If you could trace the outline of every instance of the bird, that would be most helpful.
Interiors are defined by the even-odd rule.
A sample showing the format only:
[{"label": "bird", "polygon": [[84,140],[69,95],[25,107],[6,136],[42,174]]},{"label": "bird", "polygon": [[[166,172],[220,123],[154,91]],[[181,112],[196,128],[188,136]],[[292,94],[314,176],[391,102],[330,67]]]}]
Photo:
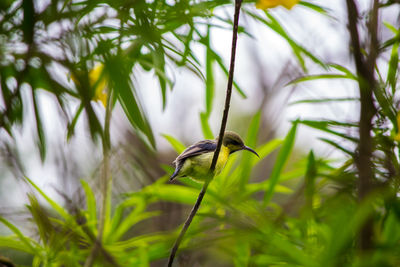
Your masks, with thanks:
[{"label": "bird", "polygon": [[[183,177],[187,177],[200,182],[207,180],[210,176],[209,170],[211,165],[213,156],[217,146],[218,137],[214,140],[202,140],[190,146],[183,151],[173,162],[175,165],[175,170],[168,181],[172,181],[177,178]],[[237,133],[230,131],[226,131],[224,134],[222,145],[215,168],[215,174],[219,174],[226,164],[230,154],[242,150],[247,150],[254,153],[258,158],[259,156],[255,150],[245,145],[241,137]]]}]

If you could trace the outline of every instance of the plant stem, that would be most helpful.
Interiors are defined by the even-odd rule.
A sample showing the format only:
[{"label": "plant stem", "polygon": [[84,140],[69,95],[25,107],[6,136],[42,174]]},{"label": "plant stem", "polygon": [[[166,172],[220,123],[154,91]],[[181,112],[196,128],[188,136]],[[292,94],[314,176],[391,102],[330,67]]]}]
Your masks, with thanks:
[{"label": "plant stem", "polygon": [[100,208],[100,213],[98,227],[98,233],[92,249],[90,254],[85,263],[84,267],[91,267],[93,264],[96,255],[100,249],[102,245],[105,221],[107,216],[110,200],[111,202],[111,193],[112,179],[110,171],[109,162],[109,153],[111,145],[110,138],[110,126],[112,107],[112,97],[111,90],[109,90],[107,96],[106,110],[103,137],[102,143],[103,145],[103,167],[100,184],[101,188],[102,205]]},{"label": "plant stem", "polygon": [[229,112],[233,81],[235,63],[237,40],[238,26],[239,20],[240,8],[243,0],[235,0],[235,9],[233,27],[232,39],[231,52],[230,67],[228,75],[228,81],[226,93],[225,105],[223,113],[217,146],[213,156],[212,162],[210,168],[210,179],[206,180],[198,197],[195,204],[192,209],[188,217],[185,222],[183,227],[171,251],[168,262],[168,267],[172,266],[174,259],[183,238],[192,221],[198,210],[207,190],[209,184],[214,176],[214,172],[218,158],[219,153],[222,145],[222,142],[226,127]]},{"label": "plant stem", "polygon": [[[373,147],[373,142],[371,134],[372,128],[372,120],[376,112],[376,109],[373,102],[373,91],[377,90],[374,75],[374,70],[377,54],[377,29],[378,1],[374,0],[374,4],[369,26],[370,42],[369,53],[365,59],[361,48],[357,26],[357,21],[359,14],[354,0],[346,0],[348,17],[348,25],[358,78],[360,95],[360,103],[359,136],[360,136],[355,161],[358,171],[359,176],[358,183],[358,196],[360,201],[364,200],[371,190],[374,175],[372,159]],[[372,225],[372,219],[368,218],[361,229],[359,243],[361,250],[371,249],[372,245],[373,233]]]}]

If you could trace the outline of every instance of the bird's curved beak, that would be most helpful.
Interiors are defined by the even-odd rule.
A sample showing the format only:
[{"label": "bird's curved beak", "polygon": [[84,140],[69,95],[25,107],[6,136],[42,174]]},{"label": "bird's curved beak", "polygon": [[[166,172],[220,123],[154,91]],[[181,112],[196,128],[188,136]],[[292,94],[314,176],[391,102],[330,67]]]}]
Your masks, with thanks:
[{"label": "bird's curved beak", "polygon": [[244,145],[243,150],[247,150],[253,153],[258,157],[259,157],[259,156],[256,151],[251,148],[247,146],[245,146]]}]

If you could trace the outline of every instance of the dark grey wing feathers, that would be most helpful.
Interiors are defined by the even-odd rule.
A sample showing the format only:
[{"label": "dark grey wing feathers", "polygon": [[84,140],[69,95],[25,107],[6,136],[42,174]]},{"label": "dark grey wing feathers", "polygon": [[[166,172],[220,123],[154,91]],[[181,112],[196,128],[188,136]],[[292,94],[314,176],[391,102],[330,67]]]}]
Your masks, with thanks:
[{"label": "dark grey wing feathers", "polygon": [[186,149],[176,158],[175,163],[183,160],[190,157],[209,152],[215,151],[216,147],[216,142],[212,140],[204,140],[190,146]]},{"label": "dark grey wing feathers", "polygon": [[171,175],[170,180],[171,181],[178,176],[181,169],[186,159],[195,156],[205,153],[215,151],[216,147],[216,142],[211,140],[204,140],[190,146],[183,151],[174,161],[175,166],[175,170],[173,174]]}]

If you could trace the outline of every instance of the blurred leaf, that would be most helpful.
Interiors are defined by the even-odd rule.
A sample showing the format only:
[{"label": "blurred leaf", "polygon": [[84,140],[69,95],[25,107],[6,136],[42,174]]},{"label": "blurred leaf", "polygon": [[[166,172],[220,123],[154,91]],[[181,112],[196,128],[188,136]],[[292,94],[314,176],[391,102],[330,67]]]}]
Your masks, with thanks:
[{"label": "blurred leaf", "polygon": [[115,230],[115,232],[109,233],[112,235],[112,239],[115,241],[121,239],[124,234],[134,225],[142,221],[155,216],[159,215],[160,213],[159,211],[145,212],[141,210],[137,211],[139,210],[134,209],[132,212],[127,215],[121,223]]},{"label": "blurred leaf", "polygon": [[395,128],[397,125],[397,111],[391,98],[393,97],[389,96],[384,88],[379,86],[376,86],[374,90],[374,94],[380,106],[380,107],[384,113],[390,120],[394,126]]},{"label": "blurred leaf", "polygon": [[350,156],[354,156],[354,153],[351,151],[343,147],[336,141],[325,138],[318,138],[322,141],[342,151]]},{"label": "blurred leaf", "polygon": [[[214,58],[212,54],[212,51],[210,47],[211,46],[210,41],[210,25],[207,29],[207,34],[205,38],[206,52],[206,98],[205,96],[206,102],[206,106],[205,117],[208,119],[211,113],[212,109],[212,105],[214,94],[214,73],[213,68]],[[203,122],[203,117],[202,120]]]},{"label": "blurred leaf", "polygon": [[347,76],[348,76],[349,79],[353,79],[356,80],[358,79],[356,73],[355,75],[352,71],[345,67],[341,65],[337,64],[331,64],[333,63],[329,64],[328,65],[329,68],[333,68],[342,72]]},{"label": "blurred leaf", "polygon": [[[19,241],[17,236],[0,236],[0,247],[3,248],[7,248],[16,250],[31,254],[33,254],[35,253],[35,249],[34,251],[31,246],[28,245],[20,240]],[[0,220],[1,222],[1,218],[0,216]]]},{"label": "blurred leaf", "polygon": [[309,104],[315,104],[331,102],[342,102],[355,101],[359,101],[359,98],[325,98],[321,99],[308,99],[300,100],[289,103],[289,105],[293,105],[306,103]]},{"label": "blurred leaf", "polygon": [[38,101],[37,96],[36,89],[35,91],[32,87],[32,97],[34,110],[36,122],[36,126],[38,137],[38,145],[42,162],[45,160],[46,152],[46,141],[41,117],[37,101]]},{"label": "blurred leaf", "polygon": [[313,207],[313,203],[315,191],[315,182],[317,174],[317,166],[314,155],[313,151],[311,150],[308,156],[308,160],[307,169],[305,175],[305,191],[306,201],[305,206],[308,213],[308,218],[312,213]]},{"label": "blurred leaf", "polygon": [[300,1],[299,4],[300,5],[304,6],[313,10],[319,13],[324,15],[328,15],[330,10],[326,8],[316,4],[309,2],[304,1]]},{"label": "blurred leaf", "polygon": [[91,188],[87,182],[81,179],[80,181],[83,188],[85,192],[87,209],[88,217],[88,225],[94,230],[95,230],[97,222],[96,209],[96,200],[93,192]]},{"label": "blurred leaf", "polygon": [[[228,75],[228,70],[225,66],[221,57],[216,53],[212,50],[210,49],[209,51],[213,57],[214,59],[218,64],[225,74]],[[235,82],[235,79],[233,82],[234,87],[242,98],[247,98],[247,96],[244,92],[242,88]]]},{"label": "blurred leaf", "polygon": [[264,24],[274,31],[279,35],[286,40],[291,47],[300,64],[302,68],[306,71],[305,61],[302,55],[303,54],[305,55],[318,65],[325,69],[327,68],[327,65],[324,63],[317,57],[306,49],[300,45],[290,37],[282,26],[274,16],[273,16],[267,11],[264,12],[269,20],[267,20],[256,14],[248,10],[243,9],[244,12],[260,22]]},{"label": "blurred leaf", "polygon": [[54,210],[66,220],[72,219],[71,218],[71,217],[66,210],[59,205],[49,197],[31,180],[27,177],[24,178],[35,188],[35,189],[51,206]]},{"label": "blurred leaf", "polygon": [[400,33],[397,33],[397,41],[393,44],[392,49],[392,50],[388,66],[388,70],[387,79],[388,85],[390,85],[392,90],[392,94],[394,94],[396,90],[397,79],[397,75],[399,64],[399,53],[398,53],[400,41]]},{"label": "blurred leaf", "polygon": [[294,121],[293,125],[283,142],[282,148],[280,150],[277,157],[269,179],[270,182],[265,194],[264,199],[264,204],[268,203],[272,197],[277,183],[279,179],[281,173],[289,157],[293,147],[295,139],[298,121]]},{"label": "blurred leaf", "polygon": [[309,75],[301,77],[291,81],[287,84],[285,85],[293,85],[302,82],[310,81],[314,80],[325,79],[354,79],[354,77],[349,77],[348,75],[338,74],[321,74],[317,75]]},{"label": "blurred leaf", "polygon": [[210,126],[208,122],[209,116],[207,116],[207,114],[203,112],[200,113],[200,118],[202,129],[203,135],[205,139],[210,139],[210,140],[214,139],[214,135],[213,134]]},{"label": "blurred leaf", "polygon": [[186,149],[186,146],[179,141],[173,137],[169,135],[165,134],[162,134],[162,135],[172,146],[177,153],[180,154]]},{"label": "blurred leaf", "polygon": [[12,231],[18,238],[22,244],[18,245],[14,242],[10,243],[10,245],[13,244],[23,251],[30,252],[28,253],[34,254],[38,252],[36,247],[38,247],[38,246],[34,241],[27,237],[23,235],[21,231],[15,226],[11,223],[2,217],[0,215],[0,222],[2,223]]},{"label": "blurred leaf", "polygon": [[383,24],[385,27],[392,31],[392,33],[396,34],[396,36],[399,32],[399,30],[393,25],[386,21],[384,21]]},{"label": "blurred leaf", "polygon": [[169,80],[165,72],[165,60],[164,56],[165,56],[164,50],[161,45],[154,50],[152,54],[153,57],[154,67],[153,67],[156,72],[157,78],[158,76],[161,91],[162,99],[162,106],[163,110],[165,109],[166,105],[166,100],[167,80],[169,83]]},{"label": "blurred leaf", "polygon": [[80,104],[77,111],[76,112],[70,124],[68,124],[67,136],[67,140],[69,140],[74,133],[75,127],[78,119],[80,115],[84,108],[84,105],[82,104]]},{"label": "blurred leaf", "polygon": [[[124,249],[129,249],[156,242],[157,241],[165,241],[166,237],[165,235],[158,233],[155,233],[151,234],[145,234],[131,238],[126,240],[122,240],[115,243],[114,246],[117,249],[121,249],[126,250]],[[162,243],[162,245],[167,245],[163,243]]]},{"label": "blurred leaf", "polygon": [[[200,64],[198,60],[194,54],[190,51],[189,52],[190,58],[191,59],[187,58],[185,60],[189,65],[184,66],[202,80],[205,81],[206,79],[203,74],[200,68],[199,69]],[[163,44],[164,48],[165,48],[169,50],[182,57],[182,58],[186,56],[174,48],[173,50],[174,44],[170,42],[167,40],[164,41],[170,45]],[[167,53],[166,52],[166,56],[173,61],[174,61],[179,67],[182,63],[177,60]]]},{"label": "blurred leaf", "polygon": [[23,10],[23,23],[22,25],[24,37],[24,41],[29,45],[33,43],[34,36],[35,16],[35,12],[33,0],[23,0],[22,4]]},{"label": "blurred leaf", "polygon": [[[252,183],[246,184],[245,189],[246,195],[251,195],[261,191],[266,190],[264,189],[270,185],[269,179],[268,181],[267,181],[260,183]],[[276,193],[286,194],[290,194],[293,193],[293,189],[289,188],[289,187],[278,184],[276,184],[274,189]]]},{"label": "blurred leaf", "polygon": [[[262,113],[259,110],[254,116],[251,121],[248,130],[246,141],[246,145],[252,148],[256,146],[257,142],[257,138],[260,127],[261,117]],[[240,182],[239,187],[239,188],[243,189],[245,185],[249,181],[252,169],[251,162],[251,158],[249,157],[253,157],[256,156],[251,153],[243,153],[242,156],[242,161],[240,167],[241,169],[239,181]]]},{"label": "blurred leaf", "polygon": [[152,185],[147,187],[142,190],[142,193],[148,196],[157,201],[162,200],[177,203],[187,204],[191,205],[195,203],[196,199],[197,199],[198,191],[192,188],[182,186],[174,185],[169,185],[163,184],[165,185]]},{"label": "blurred leaf", "polygon": [[259,154],[260,158],[253,158],[253,166],[257,163],[261,163],[263,159],[267,157],[273,151],[279,147],[283,142],[283,140],[279,139],[273,139],[264,144],[260,147],[257,148],[257,153]]},{"label": "blurred leaf", "polygon": [[251,250],[249,243],[246,242],[242,240],[238,239],[236,245],[236,255],[233,260],[234,262],[234,266],[237,267],[248,266],[249,264],[250,257],[251,253],[250,248]]},{"label": "blurred leaf", "polygon": [[151,127],[140,107],[133,92],[134,90],[133,84],[130,81],[129,72],[121,58],[115,57],[105,64],[106,68],[110,75],[110,80],[111,80],[118,99],[122,106],[127,117],[131,123],[134,128],[139,130],[145,135],[152,146],[155,147],[155,140],[152,132]]},{"label": "blurred leaf", "polygon": [[[373,210],[373,196],[371,196],[365,200],[357,207],[351,209],[349,208],[343,208],[343,210],[338,210],[338,213],[334,215],[337,216],[337,220],[336,224],[332,227],[335,235],[331,237],[328,245],[324,251],[324,253],[321,253],[321,258],[320,262],[322,265],[329,264],[334,264],[338,263],[341,257],[340,256],[343,252],[348,246],[354,236],[354,233],[358,233],[366,220],[371,214]],[[346,222],[346,227],[343,227],[343,222]]]},{"label": "blurred leaf", "polygon": [[53,230],[53,228],[49,219],[48,216],[44,210],[39,204],[38,200],[36,198],[33,194],[28,194],[28,197],[30,205],[27,206],[32,216],[38,231],[40,238],[41,241],[43,242],[44,246],[50,245],[49,243],[49,239],[54,235]]},{"label": "blurred leaf", "polygon": [[335,131],[329,128],[329,126],[333,125],[340,126],[345,126],[356,127],[356,125],[348,124],[344,124],[333,121],[330,121],[302,120],[297,121],[300,123],[319,130],[335,135],[354,142],[357,143],[358,139],[354,137],[350,136],[346,134]]}]

